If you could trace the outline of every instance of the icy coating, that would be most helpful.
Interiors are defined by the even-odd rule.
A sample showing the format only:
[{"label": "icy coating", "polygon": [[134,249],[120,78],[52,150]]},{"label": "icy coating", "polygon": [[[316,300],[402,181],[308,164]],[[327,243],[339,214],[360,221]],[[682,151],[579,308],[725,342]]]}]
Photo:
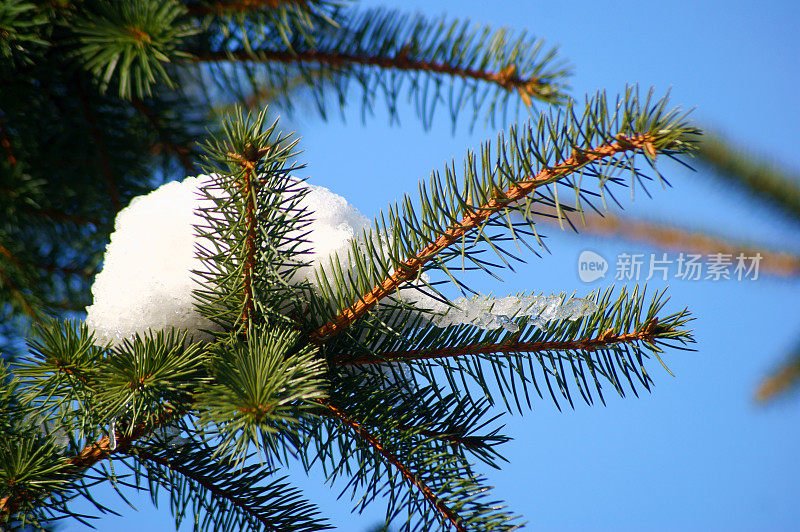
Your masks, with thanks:
[{"label": "icy coating", "polygon": [[[204,205],[198,190],[211,177],[202,175],[179,182],[170,182],[147,194],[133,199],[130,205],[118,213],[111,239],[106,249],[102,271],[98,274],[92,287],[93,304],[87,308],[86,324],[94,331],[97,342],[117,344],[134,334],[174,327],[188,331],[190,339],[204,340],[210,337],[204,330],[213,330],[215,325],[195,311],[192,292],[197,286],[197,275],[191,271],[203,269],[203,264],[195,255],[195,246],[200,243],[193,226],[204,221],[194,210]],[[460,298],[454,301],[456,308],[451,308],[414,290],[407,290],[403,299],[438,313],[431,320],[439,327],[466,322],[487,329],[505,328],[510,331],[518,330],[511,318],[525,315],[534,317],[533,325],[543,326],[547,321],[559,319],[576,319],[596,311],[596,304],[584,299],[570,299],[564,302],[562,296],[513,296],[497,299],[480,296],[472,299]],[[330,258],[339,253],[344,268],[351,240],[360,238],[371,222],[344,198],[323,187],[306,185],[310,189],[297,206],[313,213],[311,224],[303,229],[309,253],[303,257],[312,264],[296,272],[291,281],[299,283],[307,277],[312,286],[316,286],[315,268],[320,266],[324,276],[329,271]]]},{"label": "icy coating", "polygon": [[488,330],[503,328],[510,332],[517,332],[520,328],[511,319],[526,316],[533,317],[527,323],[539,328],[545,328],[548,321],[568,319],[573,321],[596,312],[599,308],[593,301],[581,298],[570,298],[565,301],[563,295],[543,295],[511,296],[495,298],[480,295],[470,299],[462,297],[453,301],[454,307],[449,307],[437,301],[432,301],[428,304],[417,304],[439,313],[431,319],[432,323],[439,327],[462,324],[470,324]]}]

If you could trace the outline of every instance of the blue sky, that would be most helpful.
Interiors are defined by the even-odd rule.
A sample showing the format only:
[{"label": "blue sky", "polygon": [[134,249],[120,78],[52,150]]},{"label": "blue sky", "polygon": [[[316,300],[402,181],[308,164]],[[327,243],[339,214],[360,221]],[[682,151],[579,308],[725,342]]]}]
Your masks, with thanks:
[{"label": "blue sky", "polygon": [[[607,396],[607,406],[577,404],[560,413],[548,398],[535,401],[533,411],[505,417],[506,433],[515,439],[503,448],[509,463],[500,471],[487,471],[496,494],[527,519],[531,530],[797,530],[800,526],[800,424],[797,417],[800,395],[762,408],[751,399],[757,383],[796,342],[800,321],[800,281],[763,276],[755,281],[650,281],[649,291],[669,285],[670,310],[688,306],[695,317],[696,352],[668,352],[666,358],[675,378],[653,363],[648,367],[656,383],[653,393],[623,399]],[[547,2],[406,0],[391,5],[432,15],[444,13],[527,31],[556,45],[574,67],[571,93],[577,97],[605,88],[612,94],[635,82],[661,93],[671,88],[672,102],[694,110],[694,119],[799,173],[800,69],[800,2],[769,2]],[[294,118],[289,126],[298,130],[310,181],[341,194],[367,215],[373,215],[453,158],[459,162],[466,151],[495,136],[496,130],[459,127],[453,135],[444,115],[425,132],[410,108],[400,106],[401,127],[392,126],[380,105],[363,125],[356,104],[343,122],[336,118],[326,123],[310,115]],[[621,196],[628,212],[799,251],[798,224],[703,174],[666,166],[673,188],[652,187],[653,198]],[[477,277],[472,286],[499,295],[525,290],[586,293],[614,279],[582,284],[577,275],[577,257],[585,249],[595,250],[612,262],[620,253],[652,253],[654,249],[622,241],[558,234],[549,230],[550,256],[524,255],[529,262],[499,282]],[[342,530],[365,530],[381,519],[382,507],[362,515],[350,514],[351,504],[315,479],[296,475],[306,492]],[[169,530],[173,526],[167,507],[155,513],[146,497],[139,497],[137,514],[115,503],[125,518],[105,517],[97,525],[100,530]],[[64,529],[83,530],[76,523]]]}]

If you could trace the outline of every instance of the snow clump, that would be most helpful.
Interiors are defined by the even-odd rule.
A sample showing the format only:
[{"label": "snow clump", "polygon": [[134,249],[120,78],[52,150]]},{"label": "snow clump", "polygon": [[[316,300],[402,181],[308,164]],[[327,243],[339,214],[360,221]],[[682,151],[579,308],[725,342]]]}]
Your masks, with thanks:
[{"label": "snow clump", "polygon": [[325,276],[331,272],[330,259],[338,254],[343,268],[348,270],[350,266],[345,264],[352,239],[363,240],[363,231],[370,231],[371,221],[343,198],[324,187],[304,184],[309,189],[297,206],[311,213],[310,225],[288,233],[286,238],[297,238],[303,235],[305,242],[297,246],[296,251],[305,253],[302,257],[303,262],[310,262],[310,266],[300,267],[288,281],[292,283],[299,283],[307,279],[312,286],[318,286],[314,269],[320,266]]},{"label": "snow clump", "polygon": [[[87,308],[87,324],[98,342],[117,344],[134,335],[173,327],[186,330],[193,340],[205,340],[211,337],[203,330],[214,330],[217,326],[195,311],[192,291],[198,287],[199,276],[191,272],[204,269],[202,261],[195,256],[195,248],[201,239],[195,235],[194,225],[203,224],[203,217],[194,210],[214,205],[201,197],[199,188],[211,182],[211,176],[201,175],[178,182],[170,182],[145,195],[134,198],[128,207],[118,213],[110,242],[106,249],[102,271],[98,273],[92,288],[93,304]],[[309,252],[302,257],[312,265],[297,270],[290,281],[299,283],[307,277],[312,285],[316,287],[315,267],[320,264],[326,272],[330,269],[328,260],[338,253],[346,258],[351,240],[370,227],[370,221],[342,197],[323,187],[306,185],[309,190],[297,206],[313,213],[310,225],[296,232],[295,237],[310,230],[304,237],[308,242],[297,248]]]},{"label": "snow clump", "polygon": [[194,340],[206,340],[209,336],[201,330],[213,329],[215,325],[195,311],[192,290],[197,287],[197,276],[191,271],[202,269],[203,265],[195,255],[194,225],[204,221],[194,210],[201,204],[198,188],[210,180],[209,176],[188,177],[182,182],[170,182],[145,195],[134,198],[129,206],[119,212],[104,256],[103,269],[97,275],[92,288],[93,304],[87,308],[86,324],[94,333],[97,342],[117,344],[137,333],[141,334],[150,329],[154,331],[173,327],[186,330]]}]

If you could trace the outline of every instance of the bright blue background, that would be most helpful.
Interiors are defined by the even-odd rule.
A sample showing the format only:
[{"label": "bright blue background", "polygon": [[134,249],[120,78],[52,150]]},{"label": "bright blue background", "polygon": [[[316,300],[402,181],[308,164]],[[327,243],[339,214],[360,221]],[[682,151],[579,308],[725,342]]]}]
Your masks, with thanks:
[{"label": "bright blue background", "polygon": [[[800,397],[796,396],[765,407],[755,404],[752,391],[795,343],[800,323],[800,280],[762,276],[756,281],[669,281],[672,300],[667,310],[689,306],[695,317],[696,353],[670,352],[666,358],[676,379],[654,364],[648,366],[657,384],[652,394],[623,399],[607,396],[607,407],[579,405],[560,413],[549,399],[536,400],[532,413],[506,417],[506,433],[515,439],[503,448],[509,462],[502,471],[488,471],[496,492],[536,530],[800,530]],[[390,4],[432,15],[443,13],[530,31],[556,45],[575,68],[571,86],[576,97],[605,87],[613,95],[630,82],[672,91],[672,103],[696,108],[692,116],[701,124],[715,128],[733,140],[800,173],[799,89],[800,85],[800,2],[688,1],[675,2],[593,1],[405,1]],[[380,105],[364,125],[355,104],[343,124],[338,118],[326,124],[309,113],[286,126],[300,131],[311,182],[331,188],[371,216],[405,192],[414,192],[418,180],[495,134],[495,130],[459,128],[453,137],[444,115],[425,133],[409,108],[401,107],[402,127],[387,127],[388,119]],[[667,166],[674,189],[652,188],[653,200],[641,195],[625,206],[630,212],[800,251],[799,226],[704,174]],[[652,248],[614,240],[549,233],[552,254],[539,260],[534,256],[502,285],[480,277],[472,286],[501,295],[521,290],[587,292],[607,281],[585,285],[577,278],[576,261],[582,249],[594,249],[612,261],[618,253],[650,253]],[[382,518],[382,507],[361,516],[349,513],[351,505],[319,481],[298,476],[298,482],[342,530],[366,530]],[[156,513],[145,496],[134,499],[141,512],[133,513],[108,493],[101,499],[123,512],[124,518],[105,517],[96,524],[100,530],[170,530],[173,526],[166,504]],[[650,282],[651,290],[667,283]],[[72,523],[66,530],[84,529]]]}]

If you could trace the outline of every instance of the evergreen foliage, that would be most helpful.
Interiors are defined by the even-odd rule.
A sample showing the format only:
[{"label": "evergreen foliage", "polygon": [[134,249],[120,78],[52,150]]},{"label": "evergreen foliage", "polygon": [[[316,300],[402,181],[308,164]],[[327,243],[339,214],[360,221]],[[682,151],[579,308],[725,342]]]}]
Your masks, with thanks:
[{"label": "evergreen foliage", "polygon": [[[699,162],[706,168],[711,170],[710,175],[725,183],[729,183],[793,222],[800,220],[800,176],[778,165],[774,162],[755,155],[740,147],[732,144],[721,136],[712,134],[704,136],[697,152]],[[759,385],[755,392],[756,399],[761,402],[767,402],[800,389],[800,350],[795,346]],[[796,253],[761,251],[764,256],[767,267],[786,277],[794,277],[800,274],[800,258]]]},{"label": "evergreen foliage", "polygon": [[[79,496],[92,501],[100,512],[109,511],[90,494],[94,485],[108,481],[123,495],[127,486],[168,493],[176,525],[189,519],[197,530],[324,530],[330,524],[280,473],[289,462],[319,469],[361,508],[380,499],[387,504],[386,520],[404,530],[513,530],[523,522],[494,498],[471,461],[497,466],[502,457],[496,402],[513,411],[531,407],[532,396],[603,401],[604,385],[620,395],[651,387],[650,366],[666,352],[692,343],[688,310],[665,310],[669,298],[661,291],[650,299],[642,289],[589,293],[599,308],[593,315],[534,326],[530,316],[509,317],[518,330],[487,330],[468,324],[435,327],[428,311],[402,295],[417,292],[450,304],[442,285],[471,293],[458,272],[477,269],[496,276],[522,258],[507,245],[544,246],[536,223],[544,217],[603,210],[619,190],[664,180],[658,162],[692,153],[699,131],[663,99],[629,86],[617,98],[598,93],[579,104],[569,96],[565,63],[540,40],[454,21],[410,17],[388,10],[356,12],[345,2],[289,0],[205,1],[151,0],[9,1],[0,6],[0,130],[3,153],[0,195],[0,335],[10,356],[0,375],[0,517],[5,528],[46,526],[64,516],[87,521],[69,506]],[[207,133],[201,131],[219,104],[257,100],[265,93],[286,109],[300,90],[310,92],[323,116],[331,100],[346,105],[355,87],[366,114],[381,94],[394,118],[401,91],[410,95],[425,126],[442,105],[453,120],[506,119],[517,108],[540,106],[531,119],[420,183],[418,198],[406,197],[377,216],[371,230],[353,241],[347,256],[333,257],[329,276],[318,266],[315,283],[291,280],[306,261],[303,230],[313,214],[298,207],[306,189],[295,179],[296,141],[259,113],[236,110]],[[209,342],[191,342],[182,330],[147,332],[115,345],[98,345],[86,325],[65,318],[83,309],[117,210],[162,181],[202,170],[211,175],[199,233],[209,243],[197,249],[204,265],[196,294],[198,311],[218,326]],[[28,322],[34,324],[24,351],[15,340]]]}]

